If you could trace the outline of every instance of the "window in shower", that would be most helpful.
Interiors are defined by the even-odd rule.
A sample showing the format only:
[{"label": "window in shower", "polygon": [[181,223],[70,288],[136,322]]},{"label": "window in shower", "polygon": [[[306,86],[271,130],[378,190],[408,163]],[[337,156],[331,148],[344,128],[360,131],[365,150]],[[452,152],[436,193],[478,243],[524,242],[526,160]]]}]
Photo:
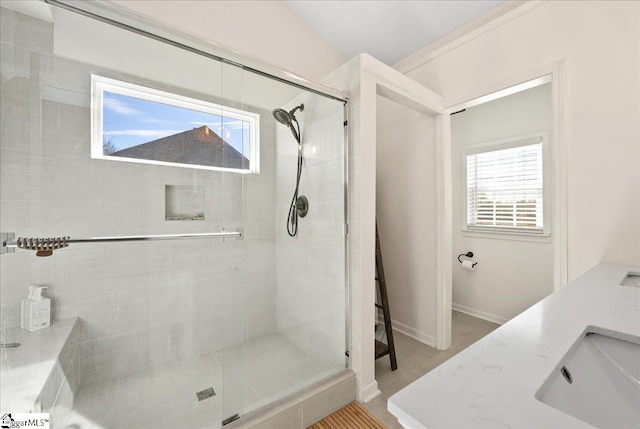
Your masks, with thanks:
[{"label": "window in shower", "polygon": [[100,76],[92,75],[92,158],[245,173],[259,173],[259,115],[227,106]]}]

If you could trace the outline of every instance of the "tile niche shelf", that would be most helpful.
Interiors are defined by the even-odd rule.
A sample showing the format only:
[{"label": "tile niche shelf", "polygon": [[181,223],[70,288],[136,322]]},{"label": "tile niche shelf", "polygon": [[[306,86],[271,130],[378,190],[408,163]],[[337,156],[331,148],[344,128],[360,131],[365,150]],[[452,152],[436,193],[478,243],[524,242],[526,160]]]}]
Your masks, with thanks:
[{"label": "tile niche shelf", "polygon": [[170,221],[205,220],[204,211],[204,195],[203,188],[200,186],[165,185],[165,220]]}]

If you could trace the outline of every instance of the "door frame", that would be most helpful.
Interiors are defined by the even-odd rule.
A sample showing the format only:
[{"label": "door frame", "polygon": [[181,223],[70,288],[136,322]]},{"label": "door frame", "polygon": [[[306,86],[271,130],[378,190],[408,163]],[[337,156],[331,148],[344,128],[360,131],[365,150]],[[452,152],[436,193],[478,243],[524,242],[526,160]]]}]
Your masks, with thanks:
[{"label": "door frame", "polygon": [[351,305],[352,325],[352,353],[349,366],[358,374],[358,399],[365,402],[380,394],[376,381],[373,355],[374,339],[375,263],[375,258],[376,96],[381,95],[407,107],[434,117],[436,122],[436,225],[437,229],[436,244],[437,251],[436,274],[436,348],[443,350],[451,347],[452,279],[453,272],[452,235],[452,208],[451,107],[547,75],[552,75],[553,143],[551,148],[552,176],[552,232],[554,291],[567,284],[567,231],[566,148],[564,120],[564,62],[559,61],[479,87],[459,96],[444,98],[403,74],[365,54],[360,54],[354,80],[348,84],[352,86],[356,116],[349,119],[354,121],[353,143],[358,159],[359,204],[358,224],[354,226],[359,251],[353,254],[358,278],[353,281]]},{"label": "door frame", "polygon": [[[552,144],[550,149],[551,163],[551,237],[553,253],[553,290],[557,291],[568,283],[567,210],[567,179],[564,98],[565,89],[564,76],[564,59],[486,85],[457,96],[444,99],[445,112],[438,117],[437,152],[437,168],[438,188],[437,199],[438,215],[437,220],[438,234],[438,258],[437,269],[439,277],[452,279],[452,216],[451,135],[450,116],[456,106],[520,84],[550,75],[552,88]],[[452,281],[437,281],[437,331],[436,340],[438,349],[447,349],[451,344]]]},{"label": "door frame", "polygon": [[[382,96],[408,108],[436,119],[437,128],[436,141],[445,128],[442,122],[448,120],[449,115],[445,114],[443,98],[439,95],[385,64],[366,54],[360,54],[356,88],[355,105],[359,106],[357,118],[349,118],[357,122],[353,145],[359,152],[359,217],[358,234],[360,251],[357,255],[360,277],[357,282],[361,286],[353,285],[354,295],[352,302],[352,343],[353,353],[351,364],[358,375],[358,399],[367,402],[380,394],[375,376],[374,346],[375,294],[375,225],[376,203],[376,129],[377,95]],[[449,286],[443,285],[442,290],[451,290],[449,281]],[[447,272],[442,272],[446,277],[437,281],[446,281]],[[443,262],[448,258],[439,258]]]}]

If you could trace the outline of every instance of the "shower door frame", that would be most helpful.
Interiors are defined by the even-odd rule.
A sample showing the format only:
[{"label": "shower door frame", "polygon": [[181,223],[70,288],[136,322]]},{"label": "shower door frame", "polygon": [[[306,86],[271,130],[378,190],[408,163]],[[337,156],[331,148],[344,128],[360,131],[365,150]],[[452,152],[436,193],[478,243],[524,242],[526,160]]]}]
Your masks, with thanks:
[{"label": "shower door frame", "polygon": [[299,73],[235,51],[230,51],[210,41],[205,41],[196,35],[168,25],[155,19],[127,10],[120,6],[101,2],[75,2],[67,0],[42,0],[42,6],[47,9],[43,14],[53,16],[52,9],[56,7],[85,16],[187,51],[224,64],[229,64],[258,75],[343,103],[344,138],[343,143],[344,156],[343,169],[344,203],[343,220],[344,250],[345,326],[345,367],[343,371],[351,369],[349,355],[351,348],[351,331],[352,327],[349,272],[349,241],[348,228],[349,176],[350,172],[349,165],[350,144],[349,139],[349,110],[350,92],[304,76]]},{"label": "shower door frame", "polygon": [[100,2],[78,2],[71,0],[42,0],[46,5],[61,8],[132,32],[185,50],[219,62],[233,65],[245,70],[294,86],[301,89],[345,103],[349,101],[349,95],[346,91],[304,76],[297,72],[280,67],[254,57],[226,49],[213,42],[201,39],[198,35],[177,28],[155,19],[147,17],[130,10],[126,10],[121,6]]}]

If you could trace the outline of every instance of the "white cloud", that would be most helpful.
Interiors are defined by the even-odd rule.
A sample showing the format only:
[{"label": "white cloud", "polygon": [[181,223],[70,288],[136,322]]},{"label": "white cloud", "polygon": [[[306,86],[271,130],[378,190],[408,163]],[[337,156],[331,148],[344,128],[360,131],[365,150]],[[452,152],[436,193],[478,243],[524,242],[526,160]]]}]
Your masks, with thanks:
[{"label": "white cloud", "polygon": [[158,118],[142,118],[139,120],[146,123],[163,124],[175,124],[175,122],[173,121],[157,119]]},{"label": "white cloud", "polygon": [[110,110],[118,114],[128,116],[139,116],[143,114],[143,112],[134,108],[119,100],[113,99],[114,98],[105,97],[103,101],[105,107]]}]

